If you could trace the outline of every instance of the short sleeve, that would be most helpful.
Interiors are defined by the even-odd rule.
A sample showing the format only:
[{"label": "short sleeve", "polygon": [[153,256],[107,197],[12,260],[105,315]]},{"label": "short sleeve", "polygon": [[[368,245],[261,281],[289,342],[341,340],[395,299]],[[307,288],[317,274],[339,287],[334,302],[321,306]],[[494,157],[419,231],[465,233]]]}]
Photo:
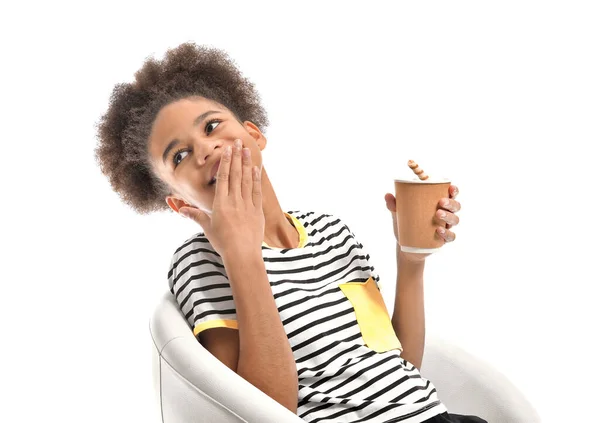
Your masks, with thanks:
[{"label": "short sleeve", "polygon": [[204,330],[217,327],[238,328],[236,314],[231,287],[220,256],[213,250],[206,238],[199,237],[190,242],[187,242],[174,253],[168,275],[169,286],[182,312],[196,336]]},{"label": "short sleeve", "polygon": [[342,221],[339,217],[333,216],[332,217],[337,220],[340,220],[340,222],[352,237],[353,241],[356,245],[356,250],[362,258],[366,261],[368,265],[368,269],[367,271],[376,283],[377,287],[381,292],[380,277],[371,260],[370,254],[366,250],[364,246],[358,239],[354,233],[346,223]]},{"label": "short sleeve", "polygon": [[370,275],[376,283],[378,289],[381,291],[380,278],[379,274],[374,266],[369,253],[366,250],[362,243],[359,242],[355,237],[354,239],[357,244],[357,248],[360,252],[360,254],[364,257],[367,262],[369,267],[368,271]]}]

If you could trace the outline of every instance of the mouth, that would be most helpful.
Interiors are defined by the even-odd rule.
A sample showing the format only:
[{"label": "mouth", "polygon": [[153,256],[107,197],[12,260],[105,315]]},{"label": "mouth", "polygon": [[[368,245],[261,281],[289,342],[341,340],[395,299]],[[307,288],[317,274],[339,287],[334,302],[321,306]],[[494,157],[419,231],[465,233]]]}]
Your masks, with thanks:
[{"label": "mouth", "polygon": [[208,185],[211,186],[215,184],[216,182],[216,174],[217,174],[220,162],[220,160],[218,160],[213,167],[210,174],[211,175],[211,179],[209,180]]}]

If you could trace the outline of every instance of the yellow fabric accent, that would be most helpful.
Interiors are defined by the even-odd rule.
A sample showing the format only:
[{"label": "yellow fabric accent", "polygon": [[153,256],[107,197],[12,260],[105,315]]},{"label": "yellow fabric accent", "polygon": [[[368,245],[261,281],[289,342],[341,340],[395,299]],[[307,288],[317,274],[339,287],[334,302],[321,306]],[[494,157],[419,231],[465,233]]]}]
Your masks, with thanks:
[{"label": "yellow fabric accent", "polygon": [[[284,212],[288,220],[293,224],[297,231],[299,235],[299,241],[298,246],[293,248],[302,248],[306,245],[307,239],[307,234],[306,229],[300,221],[296,218],[288,213]],[[268,245],[263,240],[262,245],[269,248],[275,248]]]},{"label": "yellow fabric accent", "polygon": [[299,234],[299,243],[297,247],[298,248],[302,248],[306,245],[307,239],[307,234],[306,229],[304,226],[298,219],[291,215],[287,213],[285,213],[288,218],[293,223]]},{"label": "yellow fabric accent", "polygon": [[223,327],[235,329],[238,329],[238,324],[236,320],[217,319],[219,320],[213,320],[202,323],[195,326],[193,332],[195,336],[201,332],[207,329],[219,327]]},{"label": "yellow fabric accent", "polygon": [[351,282],[339,284],[339,287],[353,305],[355,312],[356,318],[366,345],[370,348],[377,352],[385,352],[394,349],[398,349],[403,350],[401,344],[397,337],[392,325],[385,303],[374,279],[371,277],[365,282]]}]

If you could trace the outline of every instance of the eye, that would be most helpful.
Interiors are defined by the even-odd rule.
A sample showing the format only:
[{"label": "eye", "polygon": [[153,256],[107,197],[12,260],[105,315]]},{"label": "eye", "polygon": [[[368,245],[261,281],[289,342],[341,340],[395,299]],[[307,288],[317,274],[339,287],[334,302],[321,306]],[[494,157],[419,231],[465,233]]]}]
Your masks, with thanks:
[{"label": "eye", "polygon": [[218,124],[222,121],[218,119],[211,119],[213,120],[209,120],[206,125],[205,130],[207,134],[207,135],[213,132],[216,127],[216,125],[209,133],[208,128],[212,125],[216,123],[218,127]]},{"label": "eye", "polygon": [[187,152],[187,148],[182,148],[178,150],[172,155],[172,161],[174,165],[175,169],[180,162],[181,161],[177,161],[177,158],[181,153],[186,152]]},{"label": "eye", "polygon": [[[222,121],[218,119],[212,119],[207,122],[205,129],[206,134],[209,135],[213,132],[216,127]],[[188,152],[186,148],[181,148],[173,153],[172,157],[172,161],[174,165],[175,169],[176,168],[183,158],[182,158],[178,162],[177,157],[181,154],[179,153]],[[213,129],[209,131],[208,129],[212,127]],[[214,126],[212,125],[217,124]]]}]

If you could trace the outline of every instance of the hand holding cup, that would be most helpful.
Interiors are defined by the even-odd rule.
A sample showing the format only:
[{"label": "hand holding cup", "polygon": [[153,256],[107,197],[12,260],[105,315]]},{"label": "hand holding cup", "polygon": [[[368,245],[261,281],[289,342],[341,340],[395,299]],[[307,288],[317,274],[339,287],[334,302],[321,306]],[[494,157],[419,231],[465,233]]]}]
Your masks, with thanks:
[{"label": "hand holding cup", "polygon": [[459,218],[454,214],[460,210],[461,204],[455,199],[459,189],[448,180],[431,178],[423,172],[415,162],[411,160],[408,164],[420,180],[396,179],[395,184],[396,197],[390,193],[385,194],[386,205],[392,216],[395,236],[401,251],[402,255],[414,261],[420,261],[441,248],[445,243],[454,241],[456,237],[455,232],[448,230],[459,223]]}]

